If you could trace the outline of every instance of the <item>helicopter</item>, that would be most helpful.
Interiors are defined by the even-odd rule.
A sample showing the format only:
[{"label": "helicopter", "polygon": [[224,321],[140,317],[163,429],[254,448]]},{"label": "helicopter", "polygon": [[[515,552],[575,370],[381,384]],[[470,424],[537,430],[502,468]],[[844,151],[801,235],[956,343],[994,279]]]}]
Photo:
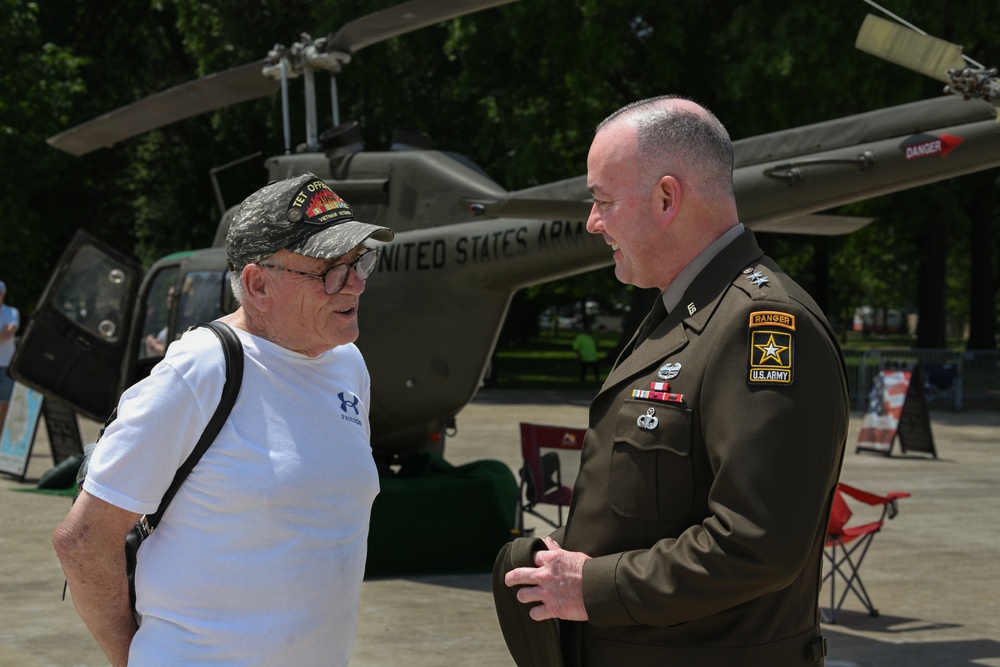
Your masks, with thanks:
[{"label": "helicopter", "polygon": [[[79,156],[186,117],[281,91],[283,100],[286,152],[264,161],[269,182],[312,171],[352,205],[359,220],[392,228],[396,238],[380,246],[380,259],[365,292],[359,345],[372,375],[372,449],[378,459],[391,462],[416,451],[442,452],[460,411],[474,398],[484,379],[513,295],[520,289],[613,265],[606,243],[584,228],[592,206],[585,175],[509,192],[461,154],[429,149],[418,136],[399,134],[390,151],[364,151],[357,123],[338,119],[336,76],[359,48],[441,21],[504,4],[512,0],[411,0],[351,22],[327,36],[275,47],[266,58],[166,90],[49,138],[51,146]],[[237,308],[229,287],[224,241],[234,207],[221,217],[212,247],[164,256],[144,274],[136,261],[81,231],[68,246],[26,327],[10,369],[15,379],[89,418],[103,422],[124,389],[145,376],[162,355],[161,348],[195,322],[216,318]],[[850,234],[872,219],[820,214],[835,207],[1000,165],[996,96],[973,94],[954,80],[952,94],[735,141],[734,182],[741,222],[758,233]],[[288,118],[290,78],[303,78],[307,133],[305,145],[291,151]],[[881,56],[906,58],[914,46],[888,47],[901,33],[883,27],[863,28],[858,41]],[[329,72],[334,115],[332,128],[320,133],[316,110],[316,72]],[[985,67],[963,73],[981,89],[996,91]]]}]

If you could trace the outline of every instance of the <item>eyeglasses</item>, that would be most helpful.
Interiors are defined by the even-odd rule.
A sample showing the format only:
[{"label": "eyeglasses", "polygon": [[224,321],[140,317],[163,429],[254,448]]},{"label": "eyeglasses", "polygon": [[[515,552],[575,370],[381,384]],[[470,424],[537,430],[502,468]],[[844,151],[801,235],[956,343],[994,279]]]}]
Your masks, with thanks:
[{"label": "eyeglasses", "polygon": [[371,274],[378,259],[379,253],[378,249],[370,249],[360,255],[353,261],[334,265],[321,274],[316,274],[270,264],[257,264],[262,267],[274,269],[317,279],[323,282],[326,295],[332,295],[343,289],[349,277],[350,269],[354,269],[360,280],[365,281]]}]

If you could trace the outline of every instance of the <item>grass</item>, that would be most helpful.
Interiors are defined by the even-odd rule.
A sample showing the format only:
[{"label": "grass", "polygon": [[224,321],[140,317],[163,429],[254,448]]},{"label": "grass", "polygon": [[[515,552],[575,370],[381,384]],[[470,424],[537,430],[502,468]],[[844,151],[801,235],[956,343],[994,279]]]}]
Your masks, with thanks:
[{"label": "grass", "polygon": [[[577,389],[588,385],[580,383],[578,358],[571,346],[578,332],[561,331],[556,334],[545,332],[523,345],[498,348],[495,363],[495,387],[503,389]],[[598,343],[599,363],[603,380],[613,361],[609,357],[617,342],[617,334],[594,333]],[[588,382],[593,384],[592,376],[588,376]]]},{"label": "grass", "polygon": [[[580,383],[578,361],[571,344],[578,332],[562,330],[557,333],[544,331],[524,344],[498,348],[495,363],[495,379],[491,386],[501,389],[576,389],[590,385]],[[905,335],[878,335],[864,336],[851,332],[843,346],[847,350],[863,350],[872,348],[893,349],[910,349],[914,344],[912,337]],[[614,360],[612,355],[617,342],[617,334],[595,333],[598,342],[599,362],[603,380]],[[861,356],[848,354],[849,373],[861,362]],[[954,349],[962,349],[962,342],[958,341],[948,345]]]}]

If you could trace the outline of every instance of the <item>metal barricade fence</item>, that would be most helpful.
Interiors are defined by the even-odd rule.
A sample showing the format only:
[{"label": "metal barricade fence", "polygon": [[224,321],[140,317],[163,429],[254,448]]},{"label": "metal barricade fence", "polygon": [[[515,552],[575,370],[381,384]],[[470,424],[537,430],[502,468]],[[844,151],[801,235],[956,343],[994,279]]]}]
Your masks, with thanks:
[{"label": "metal barricade fence", "polygon": [[919,361],[923,365],[925,393],[929,407],[946,405],[957,412],[968,402],[994,401],[994,405],[1000,403],[1000,351],[893,348],[870,348],[864,350],[844,349],[850,394],[853,406],[862,411],[866,408],[868,397],[875,375],[884,368],[907,368]]}]

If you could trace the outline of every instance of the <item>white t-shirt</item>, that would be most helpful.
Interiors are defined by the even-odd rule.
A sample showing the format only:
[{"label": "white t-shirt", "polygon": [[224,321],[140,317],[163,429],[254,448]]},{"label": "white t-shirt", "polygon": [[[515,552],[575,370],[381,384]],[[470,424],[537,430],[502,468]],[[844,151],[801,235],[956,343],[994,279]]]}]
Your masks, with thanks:
[{"label": "white t-shirt", "polygon": [[[340,346],[311,359],[242,331],[237,332],[245,348],[245,373],[240,394],[229,420],[177,493],[159,525],[139,551],[136,577],[137,609],[144,619],[131,645],[129,664],[137,667],[191,665],[347,665],[355,637],[371,507],[380,487],[370,447],[370,376],[355,345]],[[134,513],[152,513],[219,403],[225,376],[221,344],[211,331],[196,328],[174,343],[147,379],[123,393],[117,417],[96,447],[84,486],[88,493]]]},{"label": "white t-shirt", "polygon": [[[7,305],[2,305],[0,308],[0,330],[5,329],[10,323],[19,326],[19,312],[17,309]],[[0,341],[0,367],[8,367],[15,350],[15,345],[14,336],[6,340]]]}]

